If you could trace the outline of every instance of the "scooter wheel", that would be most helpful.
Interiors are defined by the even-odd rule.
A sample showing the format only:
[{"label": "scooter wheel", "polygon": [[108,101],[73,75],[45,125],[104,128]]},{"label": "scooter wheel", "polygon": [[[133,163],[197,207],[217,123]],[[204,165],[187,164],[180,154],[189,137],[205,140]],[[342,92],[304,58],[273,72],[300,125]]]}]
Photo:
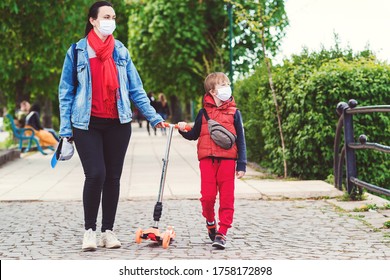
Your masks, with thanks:
[{"label": "scooter wheel", "polygon": [[135,242],[139,244],[140,242],[141,244],[142,238],[141,239],[142,234],[142,229],[139,228],[136,232],[135,241]]},{"label": "scooter wheel", "polygon": [[169,247],[170,241],[171,237],[170,239],[170,234],[166,232],[164,235],[162,242],[162,246],[165,250],[166,249]]}]

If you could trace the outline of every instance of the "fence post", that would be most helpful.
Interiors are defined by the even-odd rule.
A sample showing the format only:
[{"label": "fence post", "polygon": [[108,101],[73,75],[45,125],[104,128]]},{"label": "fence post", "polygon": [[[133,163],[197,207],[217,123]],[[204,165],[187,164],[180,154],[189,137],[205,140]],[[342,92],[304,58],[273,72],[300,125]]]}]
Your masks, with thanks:
[{"label": "fence post", "polygon": [[351,182],[350,178],[352,177],[357,178],[356,156],[354,149],[350,148],[349,145],[350,143],[354,143],[353,116],[354,115],[346,113],[347,108],[353,108],[357,106],[357,101],[352,99],[347,103],[342,104],[344,124],[344,129],[345,149],[346,171],[346,182],[348,194],[350,194],[353,198],[355,195],[357,190],[355,184]]}]

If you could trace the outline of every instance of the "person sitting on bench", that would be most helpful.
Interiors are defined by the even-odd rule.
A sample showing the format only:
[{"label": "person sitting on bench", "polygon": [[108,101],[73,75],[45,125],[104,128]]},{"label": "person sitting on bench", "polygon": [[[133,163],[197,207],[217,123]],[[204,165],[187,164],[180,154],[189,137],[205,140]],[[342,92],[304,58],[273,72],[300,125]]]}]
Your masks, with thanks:
[{"label": "person sitting on bench", "polygon": [[29,113],[26,117],[26,123],[25,127],[28,128],[32,128],[34,131],[36,136],[39,138],[41,146],[45,147],[52,146],[50,147],[56,148],[59,142],[57,136],[56,136],[54,131],[51,131],[45,130],[41,124],[40,119],[40,108],[39,104],[33,104],[30,109]]}]

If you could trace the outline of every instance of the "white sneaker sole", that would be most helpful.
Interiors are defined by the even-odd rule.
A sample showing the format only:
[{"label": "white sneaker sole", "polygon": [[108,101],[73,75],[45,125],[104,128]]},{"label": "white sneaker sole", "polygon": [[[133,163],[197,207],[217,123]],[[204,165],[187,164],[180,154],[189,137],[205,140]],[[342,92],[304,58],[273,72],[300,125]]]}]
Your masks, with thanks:
[{"label": "white sneaker sole", "polygon": [[103,247],[106,247],[108,249],[114,249],[122,247],[121,246],[121,244],[113,244],[109,246],[105,244]]},{"label": "white sneaker sole", "polygon": [[97,247],[92,245],[90,246],[82,247],[82,250],[85,252],[90,251],[94,251],[98,248]]},{"label": "white sneaker sole", "polygon": [[100,241],[99,243],[99,247],[104,247],[108,249],[112,249],[119,248],[121,247],[121,243],[117,244],[114,244],[109,246],[104,243],[105,242]]},{"label": "white sneaker sole", "polygon": [[116,245],[112,246],[108,247],[110,246],[106,246],[106,248],[111,249],[116,249],[121,247],[121,245]]}]

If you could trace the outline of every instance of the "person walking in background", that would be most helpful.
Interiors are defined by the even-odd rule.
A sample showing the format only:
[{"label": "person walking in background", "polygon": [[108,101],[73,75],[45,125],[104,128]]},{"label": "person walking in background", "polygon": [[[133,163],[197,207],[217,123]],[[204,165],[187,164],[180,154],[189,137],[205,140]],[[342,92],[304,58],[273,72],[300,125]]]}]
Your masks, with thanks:
[{"label": "person walking in background", "polygon": [[[208,75],[205,80],[204,85],[206,92],[203,101],[203,109],[200,110],[196,118],[193,128],[188,133],[185,129],[187,123],[183,122],[178,123],[179,129],[179,133],[185,138],[189,140],[198,140],[197,148],[201,177],[201,196],[202,214],[206,220],[206,225],[210,239],[213,241],[212,246],[221,249],[225,249],[227,232],[233,223],[234,204],[235,175],[239,179],[245,175],[246,169],[246,145],[241,113],[236,107],[234,99],[231,95],[231,91],[229,79],[224,73],[216,72]],[[230,148],[222,148],[211,138],[206,117],[206,112],[210,119],[217,121],[236,136],[236,140]],[[217,230],[214,208],[218,192],[219,194],[219,229]]]},{"label": "person walking in background", "polygon": [[[164,126],[163,120],[151,105],[144,89],[138,73],[130,57],[128,49],[112,35],[116,27],[115,21],[116,17],[112,4],[106,1],[98,1],[91,6],[88,13],[85,33],[85,37],[78,41],[75,48],[70,47],[66,54],[59,86],[60,130],[60,136],[74,142],[84,170],[85,177],[83,193],[84,221],[85,231],[81,248],[85,251],[97,249],[96,235],[98,210],[101,202],[102,206],[102,220],[99,246],[110,248],[119,248],[121,244],[113,230],[119,198],[121,176],[123,167],[124,159],[131,135],[131,100],[152,125],[159,128]],[[77,56],[77,83],[73,82],[74,57],[73,48]]]},{"label": "person walking in background", "polygon": [[137,122],[139,126],[139,128],[142,128],[143,117],[141,113],[139,112],[138,108],[134,107],[136,108],[133,108],[133,116]]},{"label": "person walking in background", "polygon": [[[158,100],[159,104],[158,108],[156,109],[163,119],[166,120],[168,119],[170,115],[170,111],[168,103],[166,98],[164,94],[162,93],[161,92],[158,96]],[[165,127],[161,129],[163,135],[166,135],[166,129]]]},{"label": "person walking in background", "polygon": [[40,104],[34,103],[30,108],[30,110],[25,119],[25,128],[30,128],[34,130],[35,136],[39,137],[40,144],[41,146],[46,147],[51,147],[56,148],[58,144],[59,139],[58,138],[54,131],[49,131],[43,128],[43,127],[40,120],[40,115],[41,109],[39,105]]},{"label": "person walking in background", "polygon": [[[154,94],[153,92],[148,92],[148,94],[147,95],[150,101],[151,106],[157,111],[156,108],[157,102],[155,101]],[[150,137],[151,134],[150,131],[150,123],[147,119],[147,131]],[[156,135],[156,127],[153,127],[154,135]]]}]

